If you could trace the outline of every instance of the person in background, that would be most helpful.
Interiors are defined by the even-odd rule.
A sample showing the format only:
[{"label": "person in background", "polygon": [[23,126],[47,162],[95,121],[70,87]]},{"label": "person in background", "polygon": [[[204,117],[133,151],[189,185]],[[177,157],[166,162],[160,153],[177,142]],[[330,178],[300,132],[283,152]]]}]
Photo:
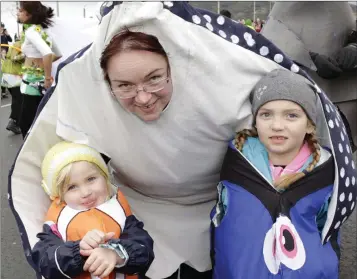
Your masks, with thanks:
[{"label": "person in background", "polygon": [[20,91],[20,86],[22,79],[22,67],[24,60],[24,56],[21,52],[21,41],[16,41],[9,49],[4,60],[3,61],[1,66],[1,70],[3,74],[1,81],[1,86],[7,88],[10,93],[12,97],[10,118],[6,129],[16,134],[20,134],[21,130],[18,124],[19,122],[21,112],[22,100],[22,95]]},{"label": "person in background", "polygon": [[255,31],[259,33],[260,32],[262,28],[262,24],[260,18],[257,18],[256,22],[255,23]]},{"label": "person in background", "polygon": [[[1,40],[1,58],[4,59],[8,50],[8,46],[3,46],[3,44],[6,45],[13,41],[12,40],[11,36],[10,36],[5,28],[5,25],[2,21],[1,24],[0,28]],[[1,86],[1,96],[2,98],[6,98],[7,96],[5,87]]]},{"label": "person in background", "polygon": [[220,11],[220,14],[226,17],[231,18],[231,12],[225,9],[224,9]]},{"label": "person in background", "polygon": [[50,87],[53,81],[51,73],[53,58],[53,53],[52,49],[53,43],[52,39],[47,32],[47,28],[52,26],[54,14],[52,8],[44,6],[40,1],[21,1],[17,16],[19,23],[24,23],[24,32],[21,39],[23,41],[22,46],[22,51],[26,57],[23,69],[23,73],[22,82],[20,88],[23,98],[22,111],[19,125],[24,139],[35,118],[37,109],[43,97],[44,92]]},{"label": "person in background", "polygon": [[[0,32],[1,36],[1,44],[9,44],[9,42],[12,42],[12,39],[5,27],[4,23],[1,22]],[[4,49],[7,53],[8,49],[8,46],[1,46],[1,50],[3,50]]]},{"label": "person in background", "polygon": [[245,21],[245,25],[253,30],[255,30],[252,24],[252,20],[250,19],[246,19]]}]

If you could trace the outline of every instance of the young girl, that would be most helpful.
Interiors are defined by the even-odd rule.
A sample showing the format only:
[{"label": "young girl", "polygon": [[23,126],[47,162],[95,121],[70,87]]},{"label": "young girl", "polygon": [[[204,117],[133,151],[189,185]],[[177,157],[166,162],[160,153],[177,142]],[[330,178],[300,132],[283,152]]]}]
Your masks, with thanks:
[{"label": "young girl", "polygon": [[153,249],[153,240],[143,228],[143,224],[134,217],[126,200],[120,191],[116,189],[110,182],[108,169],[100,154],[93,149],[85,145],[66,142],[60,142],[52,147],[47,153],[42,163],[43,187],[53,201],[48,211],[42,232],[37,235],[40,240],[34,247],[32,251],[32,258],[40,274],[46,278],[105,278],[109,279],[118,278],[134,279],[143,278],[154,258]]},{"label": "young girl", "polygon": [[325,221],[329,198],[332,192],[334,179],[334,165],[333,158],[328,150],[319,145],[316,134],[317,110],[317,98],[312,85],[306,78],[283,69],[273,71],[260,80],[253,91],[251,98],[254,123],[252,129],[239,132],[229,146],[221,172],[221,181],[218,186],[219,197],[218,202],[212,213],[212,232],[214,264],[214,279],[230,279],[307,278],[311,279],[330,278],[338,278],[338,261],[339,251],[336,234],[323,246],[320,233]]}]

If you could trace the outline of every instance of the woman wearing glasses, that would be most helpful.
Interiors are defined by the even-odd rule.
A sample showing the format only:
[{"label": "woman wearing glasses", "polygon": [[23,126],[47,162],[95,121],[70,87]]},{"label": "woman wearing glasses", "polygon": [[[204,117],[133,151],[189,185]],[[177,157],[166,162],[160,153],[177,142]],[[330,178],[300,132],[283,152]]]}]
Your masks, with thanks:
[{"label": "woman wearing glasses", "polygon": [[116,98],[123,108],[145,121],[152,121],[157,120],[168,105],[172,95],[172,85],[170,77],[170,67],[167,55],[157,38],[143,33],[137,32],[124,31],[114,36],[109,44],[103,52],[101,59],[101,67],[104,73],[104,77],[110,86],[113,97]]}]

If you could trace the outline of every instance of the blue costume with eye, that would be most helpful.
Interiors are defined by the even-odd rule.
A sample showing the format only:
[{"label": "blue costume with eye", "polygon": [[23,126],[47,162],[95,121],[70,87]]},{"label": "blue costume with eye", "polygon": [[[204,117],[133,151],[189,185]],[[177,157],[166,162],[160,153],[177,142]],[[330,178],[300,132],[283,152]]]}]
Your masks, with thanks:
[{"label": "blue costume with eye", "polygon": [[[267,175],[265,166],[269,163],[265,160],[266,150],[257,138],[248,138],[242,152],[238,151],[231,141],[221,170],[221,181],[218,186],[219,194],[219,200],[212,213],[212,249],[214,261],[214,278],[234,279],[243,278],[338,278],[338,270],[339,248],[337,241],[337,232],[324,246],[321,242],[321,235],[317,224],[318,216],[332,191],[334,179],[334,165],[332,156],[326,156],[322,161],[313,171],[294,183],[285,192],[278,192],[271,184]],[[302,170],[310,163],[308,159]],[[329,151],[324,150],[325,155]]]}]

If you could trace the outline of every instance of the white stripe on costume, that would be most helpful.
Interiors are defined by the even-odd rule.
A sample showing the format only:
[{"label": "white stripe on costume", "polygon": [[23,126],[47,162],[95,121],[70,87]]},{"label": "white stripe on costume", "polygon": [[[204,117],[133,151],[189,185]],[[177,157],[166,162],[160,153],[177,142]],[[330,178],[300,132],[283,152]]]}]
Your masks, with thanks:
[{"label": "white stripe on costume", "polygon": [[63,241],[67,241],[67,232],[66,234],[67,228],[72,219],[79,213],[85,211],[83,210],[77,210],[73,209],[68,206],[65,206],[58,217],[58,224],[57,222],[58,230],[62,237]]},{"label": "white stripe on costume", "polygon": [[109,216],[113,218],[120,226],[121,227],[121,231],[123,231],[125,224],[126,216],[124,211],[122,207],[117,199],[117,195],[115,195],[109,200],[103,204],[99,205],[97,209],[105,213]]}]

